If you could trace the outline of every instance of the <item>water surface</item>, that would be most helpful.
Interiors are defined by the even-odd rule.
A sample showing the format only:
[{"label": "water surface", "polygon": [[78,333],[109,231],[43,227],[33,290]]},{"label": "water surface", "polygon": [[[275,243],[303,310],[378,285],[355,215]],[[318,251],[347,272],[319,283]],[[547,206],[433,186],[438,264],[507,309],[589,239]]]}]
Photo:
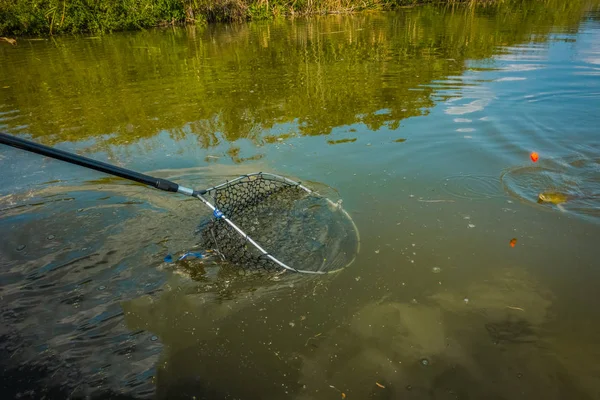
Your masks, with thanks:
[{"label": "water surface", "polygon": [[[118,394],[125,398],[268,399],[395,398],[418,399],[600,399],[598,280],[600,225],[600,13],[597,1],[549,1],[492,6],[419,7],[391,13],[332,16],[248,24],[155,30],[98,37],[64,37],[39,40],[20,39],[18,46],[0,46],[0,130],[202,189],[247,172],[267,171],[290,176],[341,200],[360,231],[361,250],[354,264],[339,273],[324,277],[246,278],[210,259],[165,263],[164,256],[200,250],[195,230],[208,212],[198,201],[167,194],[11,148],[0,147],[0,346],[3,398],[61,398]],[[547,190],[563,191],[573,197],[563,208],[536,202],[538,193]],[[541,156],[536,164],[528,156],[533,150]]]}]

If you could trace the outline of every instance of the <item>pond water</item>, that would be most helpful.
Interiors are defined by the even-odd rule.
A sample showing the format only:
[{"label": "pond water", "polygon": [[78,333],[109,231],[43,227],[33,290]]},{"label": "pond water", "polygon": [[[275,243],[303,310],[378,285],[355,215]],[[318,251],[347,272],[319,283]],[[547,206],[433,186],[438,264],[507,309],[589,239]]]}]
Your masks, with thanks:
[{"label": "pond water", "polygon": [[[195,231],[208,210],[198,201],[155,190],[5,146],[0,146],[0,384],[2,398],[279,399],[600,399],[600,315],[597,286],[600,275],[600,13],[598,1],[543,1],[484,6],[419,7],[392,12],[118,33],[101,37],[20,38],[17,46],[0,45],[0,131],[202,189],[247,172],[266,171],[296,178],[342,202],[361,234],[360,251],[353,265],[328,276],[244,277],[209,260],[176,258],[188,251],[201,251]],[[568,201],[558,204],[537,202],[541,192],[560,192]],[[176,262],[163,261],[171,253]]]}]

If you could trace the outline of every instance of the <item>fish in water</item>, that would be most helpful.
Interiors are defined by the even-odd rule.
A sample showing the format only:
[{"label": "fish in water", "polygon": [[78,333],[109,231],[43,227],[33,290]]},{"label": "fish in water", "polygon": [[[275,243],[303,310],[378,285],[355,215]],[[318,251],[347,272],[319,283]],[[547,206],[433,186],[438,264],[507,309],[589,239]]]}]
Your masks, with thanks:
[{"label": "fish in water", "polygon": [[538,195],[538,203],[551,203],[557,205],[564,203],[571,199],[572,196],[570,196],[564,193],[558,192],[543,192]]},{"label": "fish in water", "polygon": [[543,192],[538,195],[538,203],[542,204],[545,203],[555,204],[560,211],[564,212],[565,210],[562,204],[573,198],[573,196],[560,192],[550,191],[546,191],[548,192]]},{"label": "fish in water", "polygon": [[600,194],[586,195],[577,195],[569,194],[561,192],[553,191],[547,191],[539,194],[537,202],[541,204],[548,203],[556,205],[561,211],[565,211],[562,204],[568,201],[579,200],[592,199],[596,199],[600,197]]}]

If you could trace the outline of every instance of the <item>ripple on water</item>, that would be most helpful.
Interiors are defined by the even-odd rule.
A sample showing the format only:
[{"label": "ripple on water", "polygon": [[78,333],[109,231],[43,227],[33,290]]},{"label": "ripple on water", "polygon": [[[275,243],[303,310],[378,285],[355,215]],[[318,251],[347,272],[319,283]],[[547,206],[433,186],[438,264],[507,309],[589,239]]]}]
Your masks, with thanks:
[{"label": "ripple on water", "polygon": [[[150,205],[158,200],[168,205],[156,192],[147,190],[143,193],[148,202],[129,201],[136,197],[136,190],[126,185],[104,185],[104,191],[95,190],[93,185],[74,187],[48,187],[29,195],[19,194],[0,200],[0,233],[5,240],[0,241],[0,281],[2,285],[2,301],[0,305],[0,317],[6,324],[0,328],[0,347],[15,346],[9,356],[15,365],[35,359],[36,365],[66,371],[76,370],[77,374],[60,377],[61,387],[84,397],[97,386],[96,377],[101,370],[103,388],[123,388],[120,379],[125,376],[137,385],[120,391],[143,399],[155,387],[146,374],[153,374],[163,345],[149,341],[150,332],[134,334],[125,326],[121,304],[122,300],[134,299],[162,286],[168,276],[156,268],[167,246],[186,248],[196,243],[192,235],[195,221],[184,222],[182,216],[189,215],[194,208],[189,202],[173,200],[170,208]],[[68,202],[53,202],[54,196],[74,198]],[[174,221],[181,231],[164,229]],[[7,200],[12,205],[2,209]],[[173,207],[183,209],[176,213]]]},{"label": "ripple on water", "polygon": [[[537,206],[550,208],[559,212],[564,211],[585,219],[600,222],[600,158],[586,158],[579,157],[567,159],[552,159],[541,162],[535,165],[517,167],[506,170],[501,176],[502,184],[505,191],[523,201]],[[557,207],[551,204],[541,204],[537,202],[539,193],[551,191],[563,193],[568,196],[569,200]]]},{"label": "ripple on water", "polygon": [[442,187],[445,192],[453,196],[460,198],[474,200],[479,200],[499,197],[503,195],[501,188],[499,179],[493,176],[465,174],[446,177],[441,184]]}]

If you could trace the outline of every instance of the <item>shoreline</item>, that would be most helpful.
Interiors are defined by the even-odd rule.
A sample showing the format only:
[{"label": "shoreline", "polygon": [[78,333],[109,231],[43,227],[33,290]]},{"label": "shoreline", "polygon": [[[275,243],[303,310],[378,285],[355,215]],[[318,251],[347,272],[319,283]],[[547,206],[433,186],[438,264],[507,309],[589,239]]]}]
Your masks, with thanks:
[{"label": "shoreline", "polygon": [[[100,0],[92,7],[82,0],[71,0],[68,5],[66,0],[47,0],[39,5],[32,5],[29,0],[15,0],[14,4],[0,3],[0,44],[4,42],[14,45],[13,39],[34,37],[43,38],[73,34],[83,34],[100,35],[122,31],[136,31],[145,29],[192,25],[204,26],[215,23],[239,23],[254,21],[330,15],[348,15],[373,11],[382,12],[428,5],[499,4],[506,0],[371,0],[359,2],[355,0],[309,0],[301,5],[297,5],[297,1],[283,0],[234,0],[209,0],[204,3],[199,0],[122,0],[117,3]],[[135,7],[126,3],[134,3]]]}]

